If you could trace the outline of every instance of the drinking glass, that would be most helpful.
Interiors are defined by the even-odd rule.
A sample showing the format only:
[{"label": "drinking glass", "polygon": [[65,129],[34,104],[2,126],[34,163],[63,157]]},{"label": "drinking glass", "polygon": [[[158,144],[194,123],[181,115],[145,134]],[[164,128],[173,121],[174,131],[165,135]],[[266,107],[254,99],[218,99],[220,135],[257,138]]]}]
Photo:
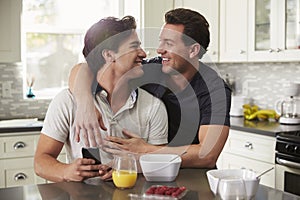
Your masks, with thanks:
[{"label": "drinking glass", "polygon": [[135,185],[137,177],[137,165],[136,160],[134,156],[130,154],[125,154],[123,155],[116,155],[115,154],[112,169],[113,167],[112,178],[114,183],[116,187],[122,189],[131,188]]},{"label": "drinking glass", "polygon": [[219,180],[217,190],[217,199],[228,200],[246,200],[247,198],[246,190],[244,180],[240,178],[224,178]]}]

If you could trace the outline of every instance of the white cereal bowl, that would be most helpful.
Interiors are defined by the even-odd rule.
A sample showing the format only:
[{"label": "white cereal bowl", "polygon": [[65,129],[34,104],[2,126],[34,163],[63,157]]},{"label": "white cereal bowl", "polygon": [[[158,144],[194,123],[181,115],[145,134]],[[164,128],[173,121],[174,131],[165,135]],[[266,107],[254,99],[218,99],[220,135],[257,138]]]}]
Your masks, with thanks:
[{"label": "white cereal bowl", "polygon": [[173,181],[177,177],[180,167],[182,161],[180,157],[176,154],[146,154],[141,156],[139,160],[143,174],[147,181],[156,182],[169,182]]},{"label": "white cereal bowl", "polygon": [[220,179],[226,179],[231,180],[235,178],[239,178],[244,180],[247,196],[247,200],[251,199],[255,196],[259,186],[260,178],[256,179],[256,173],[250,170],[244,169],[220,169],[222,170],[214,169],[216,170],[211,170],[207,171],[207,175],[210,188],[212,192],[216,195],[217,193],[217,189],[218,183]]}]

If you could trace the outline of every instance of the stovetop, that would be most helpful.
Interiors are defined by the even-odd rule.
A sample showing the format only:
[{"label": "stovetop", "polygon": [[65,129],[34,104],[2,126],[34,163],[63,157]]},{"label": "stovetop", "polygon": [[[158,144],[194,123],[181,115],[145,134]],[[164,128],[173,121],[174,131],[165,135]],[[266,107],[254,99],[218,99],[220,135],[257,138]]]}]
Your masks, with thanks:
[{"label": "stovetop", "polygon": [[276,137],[277,140],[285,141],[289,142],[296,143],[300,144],[300,131],[290,131],[286,132],[283,132],[279,133]]},{"label": "stovetop", "polygon": [[293,156],[299,158],[300,158],[300,131],[290,131],[288,132],[283,132],[279,133],[276,137],[276,149],[277,153],[282,154]]}]

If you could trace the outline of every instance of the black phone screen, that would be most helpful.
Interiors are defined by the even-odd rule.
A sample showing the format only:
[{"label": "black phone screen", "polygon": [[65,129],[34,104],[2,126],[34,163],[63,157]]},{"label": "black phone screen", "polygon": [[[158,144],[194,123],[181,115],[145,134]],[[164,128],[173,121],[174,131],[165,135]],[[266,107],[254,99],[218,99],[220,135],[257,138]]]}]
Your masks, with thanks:
[{"label": "black phone screen", "polygon": [[82,148],[82,157],[85,158],[93,159],[97,162],[94,164],[101,164],[101,160],[99,152],[99,149],[97,148]]}]

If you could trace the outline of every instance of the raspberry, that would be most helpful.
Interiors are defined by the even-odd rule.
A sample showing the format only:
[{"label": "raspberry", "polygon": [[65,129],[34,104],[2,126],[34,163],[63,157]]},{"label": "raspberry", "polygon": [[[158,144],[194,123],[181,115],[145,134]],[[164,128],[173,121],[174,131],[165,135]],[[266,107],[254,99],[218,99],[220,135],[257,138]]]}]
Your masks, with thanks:
[{"label": "raspberry", "polygon": [[179,187],[160,186],[151,186],[151,187],[147,189],[145,193],[150,195],[153,194],[160,195],[164,195],[168,196],[177,197],[183,192],[186,190],[186,187],[183,186]]}]

